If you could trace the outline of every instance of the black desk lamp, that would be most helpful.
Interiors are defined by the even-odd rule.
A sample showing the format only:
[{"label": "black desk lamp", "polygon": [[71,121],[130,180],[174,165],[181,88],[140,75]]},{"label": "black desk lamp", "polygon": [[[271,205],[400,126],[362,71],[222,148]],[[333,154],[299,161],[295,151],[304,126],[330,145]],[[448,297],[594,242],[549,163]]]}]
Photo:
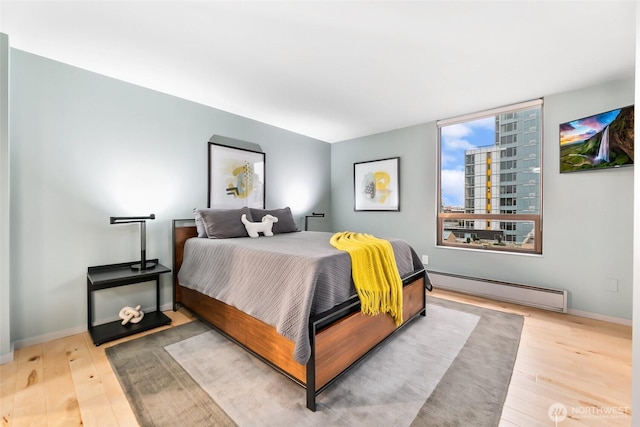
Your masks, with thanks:
[{"label": "black desk lamp", "polygon": [[146,220],[155,220],[155,213],[145,217],[140,216],[136,217],[110,217],[110,224],[139,223],[140,223],[141,254],[141,259],[140,263],[131,265],[131,269],[139,271],[152,269],[155,268],[156,264],[151,262],[146,262]]},{"label": "black desk lamp", "polygon": [[325,215],[325,213],[324,212],[320,213],[312,212],[312,214],[310,215],[306,215],[305,218],[305,223],[304,230],[307,231],[308,229],[308,218],[317,217],[324,217]]}]

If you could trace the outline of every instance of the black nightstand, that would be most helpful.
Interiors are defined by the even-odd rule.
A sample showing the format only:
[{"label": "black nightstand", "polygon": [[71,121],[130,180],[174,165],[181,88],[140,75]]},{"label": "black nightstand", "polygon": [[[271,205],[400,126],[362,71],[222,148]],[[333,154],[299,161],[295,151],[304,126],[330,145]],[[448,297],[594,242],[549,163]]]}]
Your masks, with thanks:
[{"label": "black nightstand", "polygon": [[[103,343],[171,323],[171,319],[160,311],[160,274],[168,273],[172,270],[154,260],[148,260],[156,263],[156,268],[140,271],[131,269],[131,266],[140,262],[134,262],[88,267],[87,280],[87,295],[88,329],[95,345],[97,346]],[[93,292],[104,289],[151,281],[156,281],[156,311],[150,312],[145,312],[141,321],[137,323],[129,323],[122,325],[120,320],[93,326]]]}]

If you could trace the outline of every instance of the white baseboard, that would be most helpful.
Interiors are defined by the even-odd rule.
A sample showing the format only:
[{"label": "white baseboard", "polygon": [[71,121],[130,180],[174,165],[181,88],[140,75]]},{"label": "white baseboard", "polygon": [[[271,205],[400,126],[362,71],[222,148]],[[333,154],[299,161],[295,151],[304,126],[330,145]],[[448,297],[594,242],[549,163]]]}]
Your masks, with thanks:
[{"label": "white baseboard", "polygon": [[0,365],[13,362],[14,358],[14,347],[12,344],[10,350],[7,354],[0,355]]},{"label": "white baseboard", "polygon": [[[85,332],[87,331],[87,326],[82,326],[59,331],[57,331],[17,341],[13,343],[14,349],[23,348],[39,344],[58,339]],[[171,303],[160,305],[161,311],[168,311],[173,309],[173,304]],[[101,319],[94,324],[107,323],[118,319],[116,318],[110,318],[108,319]],[[146,309],[146,311],[154,311],[155,307]],[[10,357],[12,358],[8,362],[13,361],[13,350]],[[4,359],[0,359],[0,364],[5,363]]]},{"label": "white baseboard", "polygon": [[86,325],[83,327],[77,327],[69,329],[51,332],[46,334],[41,335],[20,340],[14,342],[14,348],[17,349],[28,347],[34,345],[40,344],[73,335],[87,331]]},{"label": "white baseboard", "polygon": [[626,326],[632,326],[633,320],[629,319],[622,318],[595,313],[573,309],[569,309],[567,314],[593,319]]}]

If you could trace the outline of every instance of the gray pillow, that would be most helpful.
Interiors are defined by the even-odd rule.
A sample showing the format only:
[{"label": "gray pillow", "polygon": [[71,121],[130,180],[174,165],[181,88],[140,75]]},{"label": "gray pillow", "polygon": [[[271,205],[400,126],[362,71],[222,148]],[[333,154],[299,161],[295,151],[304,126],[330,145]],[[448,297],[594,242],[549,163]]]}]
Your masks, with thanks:
[{"label": "gray pillow", "polygon": [[260,222],[263,216],[269,214],[278,218],[278,222],[274,223],[271,231],[276,234],[300,231],[296,224],[289,207],[284,207],[286,208],[269,210],[263,209],[250,208],[250,210],[255,222]]},{"label": "gray pillow", "polygon": [[250,210],[247,206],[240,209],[215,209],[211,208],[201,209],[196,209],[193,214],[196,215],[196,227],[197,225],[197,215],[199,215],[202,221],[207,238],[222,238],[249,237],[244,225],[241,220],[242,214],[246,214],[248,220],[253,222]]}]

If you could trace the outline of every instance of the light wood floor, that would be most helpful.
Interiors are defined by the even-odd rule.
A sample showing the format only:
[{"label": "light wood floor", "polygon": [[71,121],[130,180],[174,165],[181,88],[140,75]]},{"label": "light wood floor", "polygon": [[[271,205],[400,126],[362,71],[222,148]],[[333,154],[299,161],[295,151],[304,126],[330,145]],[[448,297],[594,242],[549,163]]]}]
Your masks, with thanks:
[{"label": "light wood floor", "polygon": [[[631,328],[569,315],[560,314],[443,291],[434,291],[433,296],[519,314],[525,316],[523,331],[515,367],[502,415],[501,426],[556,426],[549,416],[550,405],[563,404],[568,418],[556,425],[561,427],[582,426],[631,425]],[[2,426],[137,426],[135,418],[105,355],[105,348],[136,336],[95,347],[86,332],[61,339],[17,350],[14,362],[0,366],[0,412]],[[166,312],[173,320],[171,327],[190,321],[192,317],[188,311]],[[157,332],[160,328],[147,333]]]}]

